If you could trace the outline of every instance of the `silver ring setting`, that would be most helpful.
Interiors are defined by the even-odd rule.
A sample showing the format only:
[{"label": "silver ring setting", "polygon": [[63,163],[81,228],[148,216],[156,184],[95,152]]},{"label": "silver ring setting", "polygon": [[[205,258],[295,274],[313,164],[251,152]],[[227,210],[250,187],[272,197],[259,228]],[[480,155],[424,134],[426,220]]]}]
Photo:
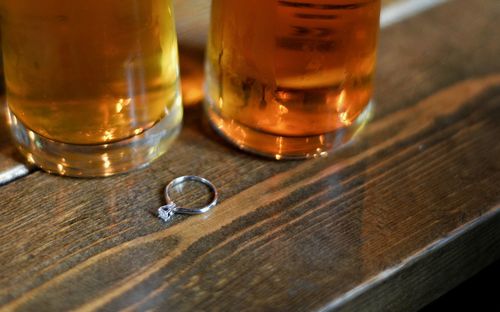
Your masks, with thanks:
[{"label": "silver ring setting", "polygon": [[[208,180],[202,177],[189,175],[190,176],[185,176],[179,177],[171,181],[165,188],[164,193],[167,205],[163,206],[158,209],[158,217],[166,222],[170,220],[175,213],[184,214],[195,215],[199,214],[203,214],[207,212],[217,205],[219,195],[217,190],[215,186]],[[177,206],[175,202],[170,198],[170,191],[176,186],[187,182],[189,181],[196,182],[208,187],[212,195],[211,202],[205,206],[198,208],[188,208]]]}]

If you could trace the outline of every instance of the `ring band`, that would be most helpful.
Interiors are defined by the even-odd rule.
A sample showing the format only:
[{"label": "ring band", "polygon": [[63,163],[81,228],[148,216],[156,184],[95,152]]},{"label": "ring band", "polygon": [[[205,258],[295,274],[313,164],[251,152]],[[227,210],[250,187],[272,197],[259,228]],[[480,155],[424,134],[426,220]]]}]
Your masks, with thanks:
[{"label": "ring band", "polygon": [[[183,176],[175,179],[170,182],[165,188],[165,197],[167,204],[173,207],[173,212],[183,214],[188,214],[193,215],[206,213],[216,205],[219,197],[218,192],[215,186],[208,180],[204,178],[197,176]],[[188,181],[197,182],[206,186],[211,190],[212,196],[211,202],[207,205],[203,207],[199,208],[186,208],[177,206],[173,200],[171,199],[169,194],[172,189],[176,186],[183,183]]]}]

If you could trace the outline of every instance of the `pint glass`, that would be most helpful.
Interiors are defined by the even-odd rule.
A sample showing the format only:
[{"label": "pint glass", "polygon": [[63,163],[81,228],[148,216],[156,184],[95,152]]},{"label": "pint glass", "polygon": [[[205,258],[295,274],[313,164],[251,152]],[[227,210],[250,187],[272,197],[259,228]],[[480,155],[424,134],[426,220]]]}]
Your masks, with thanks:
[{"label": "pint glass", "polygon": [[171,0],[6,0],[0,2],[1,30],[8,110],[8,118],[15,142],[28,161],[50,172],[75,176],[105,176],[144,166],[163,153],[179,132],[182,118],[182,110],[178,74],[178,54]]},{"label": "pint glass", "polygon": [[305,158],[325,155],[331,150],[349,141],[353,134],[362,126],[369,115],[370,101],[372,96],[381,0],[213,0],[211,24],[206,63],[206,92],[205,109],[211,123],[218,132],[240,148],[279,159],[286,158]]}]

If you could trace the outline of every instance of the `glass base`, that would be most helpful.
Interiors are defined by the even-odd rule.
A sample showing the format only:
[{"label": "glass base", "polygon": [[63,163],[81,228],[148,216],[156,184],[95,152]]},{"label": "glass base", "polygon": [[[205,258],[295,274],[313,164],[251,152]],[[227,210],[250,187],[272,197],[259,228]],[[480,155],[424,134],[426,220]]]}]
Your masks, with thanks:
[{"label": "glass base", "polygon": [[14,141],[21,153],[25,156],[29,163],[33,164],[48,172],[66,176],[81,177],[103,177],[125,172],[146,166],[167,151],[170,145],[178,135],[182,126],[182,106],[180,102],[173,105],[173,111],[151,128],[139,135],[120,141],[107,144],[93,145],[77,145],[63,143],[51,140],[36,133],[23,124],[11,111],[7,109],[8,120]]},{"label": "glass base", "polygon": [[278,160],[285,159],[303,159],[323,157],[327,156],[331,152],[337,150],[351,142],[356,135],[361,131],[372,116],[374,106],[372,101],[370,103],[351,126],[339,129],[333,132],[311,136],[280,136],[254,129],[239,123],[234,120],[225,118],[211,109],[211,105],[207,102],[205,106],[206,113],[213,128],[223,137],[228,141],[241,149],[261,156],[273,158]]}]

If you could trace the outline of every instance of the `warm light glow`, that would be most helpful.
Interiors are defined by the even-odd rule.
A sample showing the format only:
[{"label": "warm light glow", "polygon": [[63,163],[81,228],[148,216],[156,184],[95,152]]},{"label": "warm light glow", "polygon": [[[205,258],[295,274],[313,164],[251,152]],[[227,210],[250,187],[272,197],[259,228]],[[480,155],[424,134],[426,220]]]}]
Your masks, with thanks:
[{"label": "warm light glow", "polygon": [[239,137],[242,137],[244,141],[245,138],[246,140],[247,134],[246,132],[245,129],[239,126],[235,126],[234,128],[234,132],[235,132],[239,133]]},{"label": "warm light glow", "polygon": [[134,130],[134,134],[137,135],[141,134],[144,130],[143,128],[139,128]]},{"label": "warm light glow", "polygon": [[319,138],[321,144],[323,145],[325,142],[325,136],[324,135],[320,135]]},{"label": "warm light glow", "polygon": [[276,142],[278,147],[278,152],[276,156],[276,159],[279,160],[282,158],[283,148],[283,136],[282,138],[281,136],[276,138]]},{"label": "warm light glow", "polygon": [[348,107],[346,111],[346,102],[345,104],[346,98],[346,91],[344,88],[338,97],[336,105],[337,111],[338,113],[339,111],[339,119],[343,125],[348,126],[352,124],[352,122],[349,118],[348,109],[349,109]]},{"label": "warm light glow", "polygon": [[286,106],[280,104],[279,107],[279,111],[280,115],[284,115],[288,113],[288,111],[287,107],[284,107]]},{"label": "warm light glow", "polygon": [[28,131],[28,135],[31,141],[34,141],[35,139],[35,133],[32,131]]},{"label": "warm light glow", "polygon": [[121,113],[125,106],[129,105],[131,101],[131,99],[129,98],[127,99],[119,99],[117,103],[115,108],[117,113]]},{"label": "warm light glow", "polygon": [[26,157],[29,163],[33,164],[35,163],[33,155],[31,153],[27,153]]},{"label": "warm light glow", "polygon": [[8,108],[6,113],[7,119],[7,123],[9,126],[12,125],[13,121],[12,120],[11,114],[9,113]]},{"label": "warm light glow", "polygon": [[344,111],[345,105],[346,95],[346,91],[344,88],[339,95],[337,100],[336,107],[337,111],[340,112]]},{"label": "warm light glow", "polygon": [[105,133],[103,137],[103,140],[108,141],[112,140],[113,138],[113,133],[112,135],[111,131],[107,131],[109,130],[105,131]]},{"label": "warm light glow", "polygon": [[123,104],[119,102],[116,104],[116,111],[117,113],[121,113],[121,112],[123,109]]},{"label": "warm light glow", "polygon": [[352,121],[348,118],[348,114],[347,112],[343,112],[339,114],[339,118],[342,123],[346,126],[348,126],[352,124]]},{"label": "warm light glow", "polygon": [[62,175],[64,175],[66,172],[63,165],[62,164],[58,164],[57,166],[58,172]]},{"label": "warm light glow", "polygon": [[102,158],[103,162],[103,167],[106,169],[110,168],[111,165],[108,154],[106,153],[104,153],[101,158]]}]

